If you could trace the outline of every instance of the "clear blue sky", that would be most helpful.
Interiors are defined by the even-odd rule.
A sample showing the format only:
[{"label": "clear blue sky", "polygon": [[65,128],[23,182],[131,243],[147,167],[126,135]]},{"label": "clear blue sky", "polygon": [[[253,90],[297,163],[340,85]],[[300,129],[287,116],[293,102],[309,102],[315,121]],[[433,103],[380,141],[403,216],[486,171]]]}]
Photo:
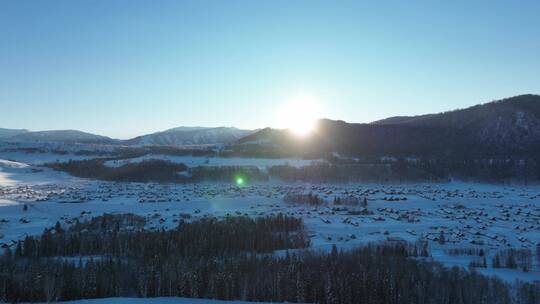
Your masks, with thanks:
[{"label": "clear blue sky", "polygon": [[324,107],[326,117],[354,122],[367,122],[393,115],[408,115],[443,111],[524,93],[540,94],[540,1],[360,1],[230,1],[220,0],[140,1],[88,0],[48,1],[0,0],[0,127],[38,129],[76,129],[122,138],[182,125],[233,126],[244,128],[275,126],[274,108],[299,94],[313,95]]}]

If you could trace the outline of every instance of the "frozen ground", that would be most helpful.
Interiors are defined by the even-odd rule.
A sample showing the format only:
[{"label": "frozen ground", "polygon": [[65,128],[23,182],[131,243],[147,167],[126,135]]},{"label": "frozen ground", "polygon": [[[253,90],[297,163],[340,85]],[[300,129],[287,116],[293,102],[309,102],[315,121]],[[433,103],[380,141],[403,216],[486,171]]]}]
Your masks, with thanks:
[{"label": "frozen ground", "polygon": [[[508,186],[460,183],[440,184],[406,184],[402,185],[368,184],[325,185],[268,183],[247,185],[240,188],[231,184],[215,183],[182,185],[174,184],[111,183],[74,178],[65,174],[19,162],[0,161],[0,246],[13,246],[13,242],[29,234],[40,234],[44,228],[52,226],[58,221],[67,226],[76,219],[82,220],[105,213],[135,213],[148,218],[148,228],[175,227],[179,220],[185,218],[195,219],[206,215],[221,216],[243,214],[250,216],[260,216],[279,213],[284,213],[303,218],[312,238],[312,247],[327,250],[333,243],[342,248],[349,248],[370,242],[385,240],[397,242],[404,241],[414,242],[420,239],[428,241],[433,258],[446,264],[465,267],[478,256],[451,255],[447,252],[452,248],[483,248],[487,255],[488,268],[477,270],[489,275],[495,275],[509,281],[518,278],[524,280],[539,280],[540,268],[537,260],[533,259],[533,268],[529,271],[491,268],[491,257],[498,251],[505,248],[526,248],[534,251],[540,240],[540,186]],[[291,191],[313,192],[330,201],[337,196],[349,196],[368,199],[367,210],[329,204],[324,206],[293,205],[283,202],[283,195]],[[443,245],[436,240],[443,231],[446,241]],[[369,214],[350,215],[354,208],[359,213]],[[26,203],[28,210],[22,208]]]}]

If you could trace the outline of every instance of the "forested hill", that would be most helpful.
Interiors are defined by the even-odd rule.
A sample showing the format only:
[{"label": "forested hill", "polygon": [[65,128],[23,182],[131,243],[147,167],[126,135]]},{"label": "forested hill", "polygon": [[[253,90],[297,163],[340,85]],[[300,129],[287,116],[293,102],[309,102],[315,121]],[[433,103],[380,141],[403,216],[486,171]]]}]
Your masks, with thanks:
[{"label": "forested hill", "polygon": [[540,95],[521,95],[500,100],[474,106],[468,108],[434,114],[421,115],[417,116],[397,116],[373,122],[371,124],[384,125],[403,125],[426,126],[470,127],[476,124],[487,123],[502,118],[506,118],[514,116],[519,112],[531,114],[537,118],[540,118]]},{"label": "forested hill", "polygon": [[310,154],[320,152],[335,152],[355,156],[401,156],[471,158],[537,158],[540,150],[540,95],[521,95],[518,96],[449,112],[410,117],[395,117],[367,124],[350,123],[325,119],[319,121],[315,132],[306,138],[299,138],[286,130],[265,129],[242,139],[238,143],[242,145],[258,145],[269,149],[283,151],[293,154]]}]

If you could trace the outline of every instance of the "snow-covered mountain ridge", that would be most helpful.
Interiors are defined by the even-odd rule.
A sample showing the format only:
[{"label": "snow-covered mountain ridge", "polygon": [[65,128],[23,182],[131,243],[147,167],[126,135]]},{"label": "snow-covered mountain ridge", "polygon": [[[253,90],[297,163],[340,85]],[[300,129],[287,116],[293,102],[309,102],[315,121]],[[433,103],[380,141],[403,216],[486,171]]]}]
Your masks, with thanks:
[{"label": "snow-covered mountain ridge", "polygon": [[255,131],[238,129],[233,127],[179,127],[140,136],[126,140],[121,140],[76,130],[61,130],[39,131],[33,131],[13,129],[0,129],[0,141],[15,143],[36,143],[40,144],[51,143],[80,144],[124,145],[130,146],[161,145],[179,146],[192,145],[223,144],[235,141],[245,136],[250,134]]}]

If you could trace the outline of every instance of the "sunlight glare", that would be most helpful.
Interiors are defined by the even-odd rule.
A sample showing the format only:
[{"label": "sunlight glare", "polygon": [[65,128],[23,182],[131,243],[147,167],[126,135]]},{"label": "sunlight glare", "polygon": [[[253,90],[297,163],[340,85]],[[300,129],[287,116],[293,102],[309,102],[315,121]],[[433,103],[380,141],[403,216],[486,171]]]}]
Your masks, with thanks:
[{"label": "sunlight glare", "polygon": [[282,107],[281,112],[279,115],[282,126],[291,130],[295,134],[299,136],[306,136],[312,132],[316,125],[316,121],[320,116],[320,112],[318,104],[312,97],[305,96],[301,96],[292,99]]}]

